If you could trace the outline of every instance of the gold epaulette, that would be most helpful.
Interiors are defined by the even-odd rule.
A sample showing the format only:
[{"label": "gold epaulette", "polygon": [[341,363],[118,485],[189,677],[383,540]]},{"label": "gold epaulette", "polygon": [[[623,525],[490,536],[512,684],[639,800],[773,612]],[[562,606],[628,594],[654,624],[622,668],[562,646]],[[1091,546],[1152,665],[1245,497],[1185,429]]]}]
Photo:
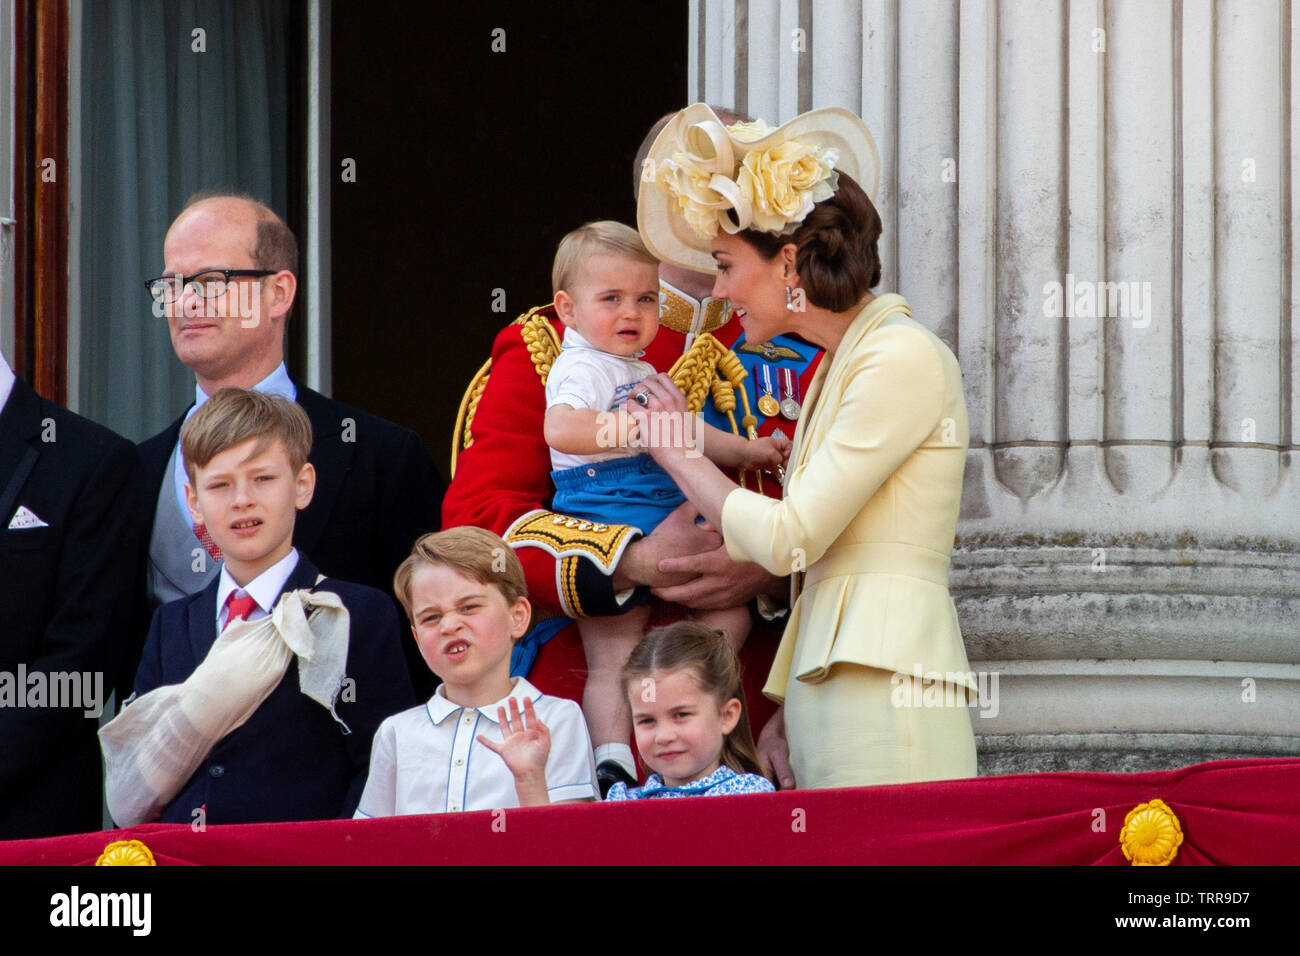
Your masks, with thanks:
[{"label": "gold epaulette", "polygon": [[522,325],[521,334],[543,386],[546,385],[550,370],[561,349],[561,342],[549,319],[540,313],[540,307],[530,310],[516,320],[516,324]]},{"label": "gold epaulette", "polygon": [[[547,317],[539,313],[549,305],[534,308],[516,318],[511,324],[523,326],[521,336],[544,387],[554,361],[560,350],[560,341]],[[450,472],[454,478],[459,453],[473,444],[472,422],[490,374],[490,357],[478,370],[472,378],[461,400],[452,437]]]}]

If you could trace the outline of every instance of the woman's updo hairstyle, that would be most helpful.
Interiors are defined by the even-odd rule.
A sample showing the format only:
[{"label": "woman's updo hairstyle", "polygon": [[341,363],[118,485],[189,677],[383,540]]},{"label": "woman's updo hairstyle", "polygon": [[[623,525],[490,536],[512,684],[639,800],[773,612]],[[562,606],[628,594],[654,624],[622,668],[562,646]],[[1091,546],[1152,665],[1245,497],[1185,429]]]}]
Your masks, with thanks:
[{"label": "woman's updo hairstyle", "polygon": [[880,283],[881,271],[878,243],[882,228],[879,214],[863,189],[849,176],[841,170],[835,194],[815,206],[793,234],[783,236],[755,230],[743,230],[736,235],[749,243],[765,259],[772,260],[787,243],[796,245],[796,266],[808,303],[835,312],[847,312],[857,305],[868,292]]}]

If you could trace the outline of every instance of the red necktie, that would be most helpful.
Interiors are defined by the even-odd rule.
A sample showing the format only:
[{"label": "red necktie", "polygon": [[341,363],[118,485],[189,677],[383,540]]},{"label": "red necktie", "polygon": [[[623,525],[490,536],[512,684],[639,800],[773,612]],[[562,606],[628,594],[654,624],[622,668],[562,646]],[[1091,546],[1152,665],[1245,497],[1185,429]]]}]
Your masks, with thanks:
[{"label": "red necktie", "polygon": [[237,592],[232,591],[228,597],[226,604],[228,611],[227,626],[234,621],[246,619],[257,606],[255,599],[250,595],[236,596]]},{"label": "red necktie", "polygon": [[203,522],[196,522],[194,529],[194,533],[196,537],[214,561],[219,562],[222,560],[222,551],[211,536]]}]

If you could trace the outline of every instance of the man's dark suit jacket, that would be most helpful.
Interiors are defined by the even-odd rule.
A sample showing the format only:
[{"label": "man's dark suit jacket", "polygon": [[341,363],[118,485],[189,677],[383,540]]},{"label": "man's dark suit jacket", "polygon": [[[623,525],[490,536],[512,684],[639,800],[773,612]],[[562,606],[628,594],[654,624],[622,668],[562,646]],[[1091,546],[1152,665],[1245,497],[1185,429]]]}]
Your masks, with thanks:
[{"label": "man's dark suit jacket", "polygon": [[[27,673],[99,673],[104,705],[125,655],[140,530],[133,505],[138,456],[131,442],[44,399],[18,379],[0,416],[0,671],[17,681],[20,663]],[[99,830],[102,822],[102,767],[96,734],[98,721],[83,714],[93,707],[20,707],[0,701],[0,840]],[[48,527],[9,528],[18,509],[25,507]]]},{"label": "man's dark suit jacket", "polygon": [[[364,787],[374,732],[385,717],[414,706],[415,700],[406,671],[397,614],[388,596],[374,589],[327,577],[317,586],[318,570],[302,555],[282,590],[311,589],[336,592],[350,613],[350,638],[346,675],[354,681],[351,701],[345,688],[335,709],[351,732],[347,734],[322,705],[300,692],[296,657],[278,686],[244,724],[220,740],[161,817],[161,822],[215,824],[327,819],[352,816]],[[206,655],[216,637],[218,578],[198,593],[161,606],[153,619],[133,689],[141,695],[157,687],[184,682]]]},{"label": "man's dark suit jacket", "polygon": [[[438,530],[444,484],[426,448],[415,433],[373,415],[328,398],[296,382],[297,401],[310,418],[314,439],[309,458],[318,473],[313,501],[297,516],[293,544],[327,575],[382,590],[392,596],[392,576],[421,533]],[[172,478],[167,468],[185,416],[140,445],[142,498],[147,502],[147,551],[159,494],[174,496]],[[421,699],[428,697],[437,684],[411,638],[402,642],[412,682]],[[146,613],[137,617],[137,641],[131,663],[138,659],[139,643],[154,607],[146,605]]]}]

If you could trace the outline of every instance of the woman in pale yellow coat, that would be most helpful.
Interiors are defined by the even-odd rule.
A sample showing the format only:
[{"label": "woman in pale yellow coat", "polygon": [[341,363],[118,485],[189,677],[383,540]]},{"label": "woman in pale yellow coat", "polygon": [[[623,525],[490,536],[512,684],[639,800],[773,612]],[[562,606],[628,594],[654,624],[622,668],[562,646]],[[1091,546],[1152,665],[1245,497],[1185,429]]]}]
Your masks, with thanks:
[{"label": "woman in pale yellow coat", "polygon": [[[657,256],[695,269],[716,262],[715,296],[730,299],[751,343],[792,332],[827,352],[803,402],[780,502],[740,488],[688,447],[649,449],[706,518],[721,530],[732,559],[754,561],[778,575],[793,574],[789,622],[764,692],[784,704],[764,732],[761,748],[783,786],[837,787],[975,776],[976,754],[968,702],[975,689],[947,582],[969,436],[960,369],[949,348],[913,319],[902,296],[871,294],[879,279],[879,216],[855,176],[875,189],[875,150],[864,125],[846,110],[818,110],[774,130],[721,127],[706,106],[685,109],[651,148],[652,174],[642,186],[639,221],[647,245]],[[633,414],[685,413],[685,399],[665,375],[645,381]],[[642,420],[642,434],[656,433],[649,420]]]}]

